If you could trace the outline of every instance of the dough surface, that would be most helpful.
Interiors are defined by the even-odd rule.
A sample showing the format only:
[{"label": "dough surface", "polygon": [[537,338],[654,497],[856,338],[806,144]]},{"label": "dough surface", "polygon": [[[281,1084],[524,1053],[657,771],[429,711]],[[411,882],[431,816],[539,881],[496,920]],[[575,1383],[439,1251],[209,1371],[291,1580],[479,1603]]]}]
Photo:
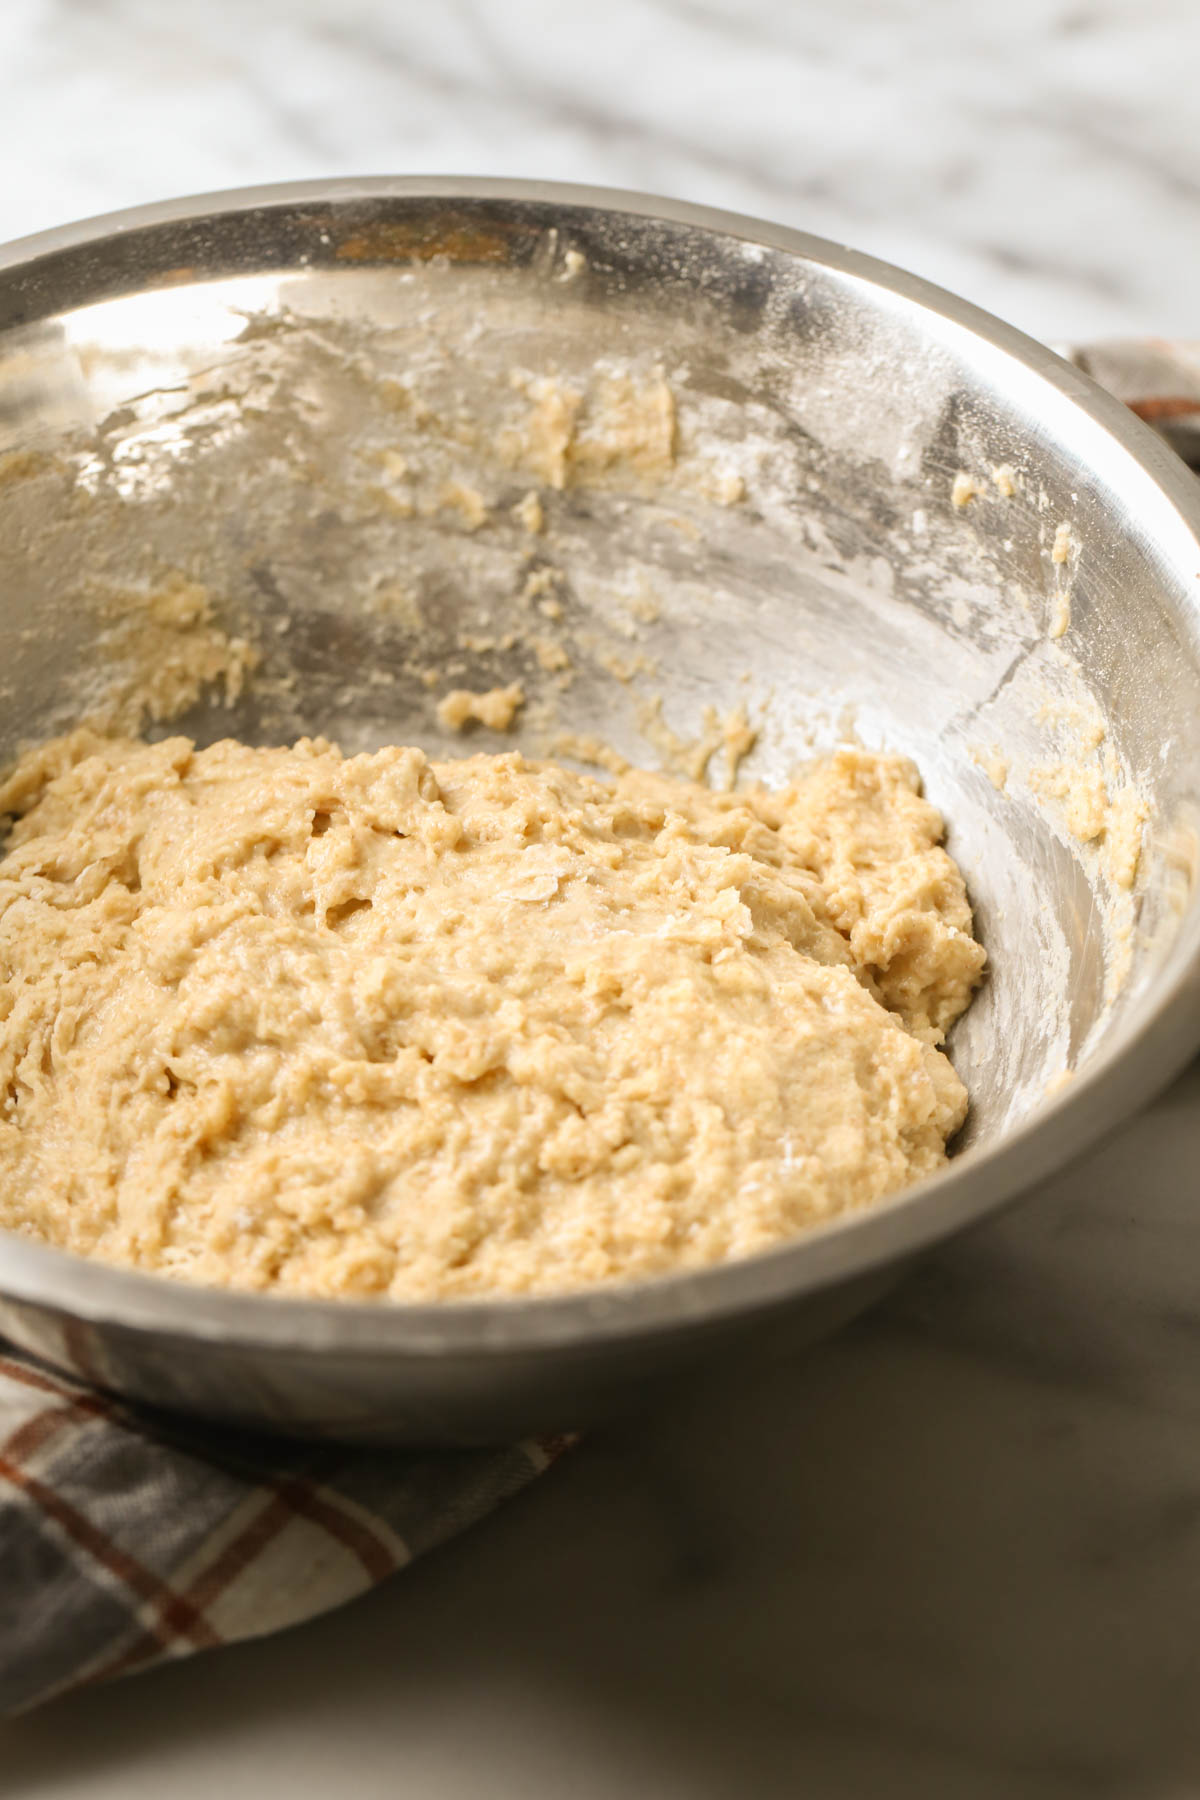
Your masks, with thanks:
[{"label": "dough surface", "polygon": [[966,1092],[937,1044],[968,1001],[983,964],[962,882],[910,762],[851,748],[805,770],[787,790],[724,793],[633,771],[606,782],[511,753],[435,763],[407,747],[347,759],[321,739],[279,749],[103,738],[82,730],[26,756],[0,791],[0,812],[16,817],[0,869],[0,1226],[107,1260],[198,1282],[321,1296],[427,1299],[552,1292],[704,1265],[758,1251],[936,1171],[966,1110]]}]

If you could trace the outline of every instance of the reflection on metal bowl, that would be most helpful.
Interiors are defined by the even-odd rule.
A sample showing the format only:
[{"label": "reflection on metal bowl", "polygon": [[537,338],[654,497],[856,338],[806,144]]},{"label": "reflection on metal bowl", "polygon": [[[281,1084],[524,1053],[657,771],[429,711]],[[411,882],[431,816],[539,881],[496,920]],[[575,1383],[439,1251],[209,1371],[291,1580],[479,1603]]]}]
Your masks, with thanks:
[{"label": "reflection on metal bowl", "polygon": [[[845,732],[915,757],[969,884],[993,973],[950,1044],[973,1101],[970,1123],[946,1172],[893,1201],[771,1253],[703,1273],[554,1299],[424,1307],[304,1302],[191,1289],[85,1262],[16,1237],[0,1240],[0,1332],[50,1361],[130,1396],[255,1426],[368,1440],[465,1442],[586,1421],[716,1358],[821,1334],[869,1302],[920,1251],[1019,1193],[1144,1101],[1200,1042],[1200,907],[1194,882],[1200,785],[1200,489],[1153,434],[1076,370],[987,316],[900,272],[789,230],[636,196],[527,183],[379,180],[316,183],[166,204],[50,233],[0,251],[0,758],[105,704],[160,714],[156,728],[269,742],[321,731],[351,752],[396,740],[454,753],[436,704],[445,691],[522,684],[527,700],[511,742],[541,753],[592,737],[637,762],[703,736],[705,712],[746,708],[759,733],[746,773],[773,780]],[[147,598],[185,586],[197,594],[207,648],[197,661],[164,613],[145,631]],[[571,667],[536,644],[548,619]]]}]

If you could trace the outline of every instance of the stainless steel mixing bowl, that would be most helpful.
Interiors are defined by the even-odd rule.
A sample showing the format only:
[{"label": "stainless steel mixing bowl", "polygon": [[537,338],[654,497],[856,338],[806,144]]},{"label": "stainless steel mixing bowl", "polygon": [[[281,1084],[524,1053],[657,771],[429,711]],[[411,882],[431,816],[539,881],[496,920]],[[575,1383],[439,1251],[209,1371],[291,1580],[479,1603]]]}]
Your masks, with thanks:
[{"label": "stainless steel mixing bowl", "polygon": [[[1195,877],[1200,785],[1200,490],[1152,434],[1074,369],[1004,325],[906,274],[802,234],[690,206],[546,184],[373,179],[258,190],[151,207],[46,234],[0,252],[0,756],[162,676],[158,693],[245,638],[261,663],[242,692],[209,687],[170,729],[271,740],[326,731],[351,751],[398,738],[453,752],[434,708],[443,689],[522,679],[530,696],[515,742],[544,751],[562,731],[598,735],[640,761],[705,732],[704,709],[744,706],[762,729],[746,774],[772,778],[846,731],[915,755],[969,881],[992,975],[950,1046],[974,1098],[971,1122],[946,1172],[902,1197],[769,1254],[702,1274],[548,1300],[436,1306],[312,1303],[197,1290],[86,1263],[11,1235],[0,1240],[0,1332],[49,1361],[118,1392],[240,1423],[364,1440],[470,1441],[582,1421],[740,1348],[819,1335],[870,1301],[916,1256],[1061,1164],[1148,1098],[1200,1041],[1200,912]],[[213,613],[199,651],[154,601],[183,583]],[[1116,879],[1139,795],[1150,809],[1136,885]],[[538,492],[545,529],[514,509]]]}]

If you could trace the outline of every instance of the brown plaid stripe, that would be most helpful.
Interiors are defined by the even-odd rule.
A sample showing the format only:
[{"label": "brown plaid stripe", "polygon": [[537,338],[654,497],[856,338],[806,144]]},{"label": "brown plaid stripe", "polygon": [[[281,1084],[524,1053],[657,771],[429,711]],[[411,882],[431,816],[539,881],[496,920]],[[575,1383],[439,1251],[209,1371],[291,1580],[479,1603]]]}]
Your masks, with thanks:
[{"label": "brown plaid stripe", "polygon": [[284,1627],[351,1598],[483,1514],[555,1460],[565,1439],[484,1452],[341,1451],[275,1443],[231,1445],[227,1434],[142,1414],[14,1353],[0,1354],[0,1715],[25,1709],[81,1683],[107,1680],[176,1656]]}]

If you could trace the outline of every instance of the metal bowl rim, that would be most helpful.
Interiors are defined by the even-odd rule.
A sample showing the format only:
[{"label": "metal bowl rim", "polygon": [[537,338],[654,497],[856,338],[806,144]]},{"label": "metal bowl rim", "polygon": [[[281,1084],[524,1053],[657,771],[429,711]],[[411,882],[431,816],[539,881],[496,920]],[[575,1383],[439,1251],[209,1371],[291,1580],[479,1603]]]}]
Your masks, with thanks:
[{"label": "metal bowl rim", "polygon": [[[159,1338],[344,1355],[517,1356],[541,1349],[590,1346],[600,1339],[635,1339],[766,1310],[903,1260],[984,1217],[1122,1123],[1200,1048],[1200,897],[1194,896],[1167,964],[1128,1016],[1068,1088],[997,1143],[952,1160],[943,1171],[862,1214],[844,1218],[762,1254],[695,1272],[547,1297],[432,1303],[319,1301],[209,1289],[105,1265],[11,1235],[0,1234],[0,1293],[15,1300]],[[1162,493],[1197,542],[1197,634],[1200,638],[1200,485],[1173,452],[1123,405],[1053,351],[971,303],[894,265],[802,231],[724,210],[619,189],[566,183],[453,176],[364,176],[260,185],[141,205],[54,228],[0,246],[0,282],[57,254],[161,226],[293,205],[436,199],[559,204],[692,227],[719,237],[758,244],[878,287],[960,328],[1021,363],[1104,430]]]}]

